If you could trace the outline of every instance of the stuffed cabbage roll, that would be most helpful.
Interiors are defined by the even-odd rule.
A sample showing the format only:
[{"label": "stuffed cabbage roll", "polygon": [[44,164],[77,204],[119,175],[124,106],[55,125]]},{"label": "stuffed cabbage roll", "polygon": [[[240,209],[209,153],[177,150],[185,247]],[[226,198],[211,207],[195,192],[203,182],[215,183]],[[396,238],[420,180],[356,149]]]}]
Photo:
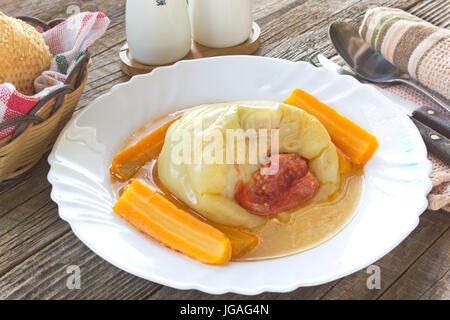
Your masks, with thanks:
[{"label": "stuffed cabbage roll", "polygon": [[308,201],[313,202],[326,201],[336,193],[340,184],[339,165],[337,151],[323,125],[314,117],[299,108],[280,103],[263,101],[245,101],[228,103],[203,105],[190,109],[168,129],[164,144],[158,160],[158,173],[160,181],[168,188],[171,193],[193,209],[212,221],[226,225],[253,228],[265,222],[264,217],[284,212]]}]

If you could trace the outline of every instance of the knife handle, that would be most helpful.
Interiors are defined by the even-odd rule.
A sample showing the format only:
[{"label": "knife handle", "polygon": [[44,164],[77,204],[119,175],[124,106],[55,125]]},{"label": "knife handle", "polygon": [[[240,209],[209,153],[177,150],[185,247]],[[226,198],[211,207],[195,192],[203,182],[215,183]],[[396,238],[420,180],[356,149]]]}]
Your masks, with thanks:
[{"label": "knife handle", "polygon": [[438,112],[430,108],[422,107],[413,112],[412,116],[424,124],[440,133],[446,137],[450,139],[450,116],[440,112]]},{"label": "knife handle", "polygon": [[449,139],[433,130],[416,119],[411,117],[411,119],[417,127],[427,147],[428,151],[435,155],[438,158],[446,164],[450,164],[450,139]]}]

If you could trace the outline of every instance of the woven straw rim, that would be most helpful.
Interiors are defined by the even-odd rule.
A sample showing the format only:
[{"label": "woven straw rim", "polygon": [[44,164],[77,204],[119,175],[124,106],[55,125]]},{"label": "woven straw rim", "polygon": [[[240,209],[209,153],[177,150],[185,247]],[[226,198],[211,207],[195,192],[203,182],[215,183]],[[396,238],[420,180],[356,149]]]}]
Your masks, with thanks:
[{"label": "woven straw rim", "polygon": [[[30,170],[52,146],[60,131],[65,124],[72,115],[75,109],[86,83],[88,74],[88,65],[90,58],[89,51],[80,56],[74,67],[67,76],[65,83],[61,86],[56,87],[40,100],[26,115],[14,118],[0,124],[0,131],[13,126],[17,127],[14,132],[0,140],[0,187],[8,186],[22,179],[29,175]],[[46,23],[36,18],[28,17],[16,17],[35,27],[45,31],[63,22],[65,20],[59,19]]]}]

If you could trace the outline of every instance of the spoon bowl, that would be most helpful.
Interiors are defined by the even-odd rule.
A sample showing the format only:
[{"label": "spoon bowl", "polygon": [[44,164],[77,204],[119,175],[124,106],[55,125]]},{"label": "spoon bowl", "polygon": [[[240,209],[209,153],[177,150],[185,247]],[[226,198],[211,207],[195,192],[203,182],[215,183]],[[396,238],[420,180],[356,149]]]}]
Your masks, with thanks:
[{"label": "spoon bowl", "polygon": [[398,78],[399,76],[399,69],[370,47],[365,40],[360,37],[356,28],[351,24],[343,22],[335,22],[330,27],[329,32],[331,40],[334,46],[343,59],[349,66],[353,70],[361,77],[367,80],[375,82],[383,82]]},{"label": "spoon bowl", "polygon": [[360,77],[371,82],[382,83],[401,82],[409,85],[424,93],[442,107],[445,111],[450,112],[447,103],[442,99],[432,93],[425,87],[409,79],[404,78],[400,76],[400,70],[386,59],[380,54],[370,47],[368,43],[360,36],[356,27],[349,23],[343,22],[334,22],[329,29],[329,35],[333,45],[338,53],[352,70]]}]

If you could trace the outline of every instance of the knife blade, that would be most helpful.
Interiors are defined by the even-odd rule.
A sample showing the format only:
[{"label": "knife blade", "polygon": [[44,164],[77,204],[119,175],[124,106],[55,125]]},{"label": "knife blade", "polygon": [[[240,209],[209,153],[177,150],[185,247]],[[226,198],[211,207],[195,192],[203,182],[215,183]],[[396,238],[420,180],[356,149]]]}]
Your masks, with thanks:
[{"label": "knife blade", "polygon": [[[378,91],[389,99],[393,101],[398,108],[404,113],[408,115],[418,129],[429,151],[446,163],[450,163],[450,139],[447,138],[450,136],[450,119],[430,108],[425,107],[421,107],[416,104],[402,98],[394,94],[375,86]],[[341,75],[347,75],[355,77],[358,81],[363,82],[360,80],[367,82],[359,77],[350,70],[348,70],[322,55],[318,53],[317,58],[322,66],[327,69]]]}]

